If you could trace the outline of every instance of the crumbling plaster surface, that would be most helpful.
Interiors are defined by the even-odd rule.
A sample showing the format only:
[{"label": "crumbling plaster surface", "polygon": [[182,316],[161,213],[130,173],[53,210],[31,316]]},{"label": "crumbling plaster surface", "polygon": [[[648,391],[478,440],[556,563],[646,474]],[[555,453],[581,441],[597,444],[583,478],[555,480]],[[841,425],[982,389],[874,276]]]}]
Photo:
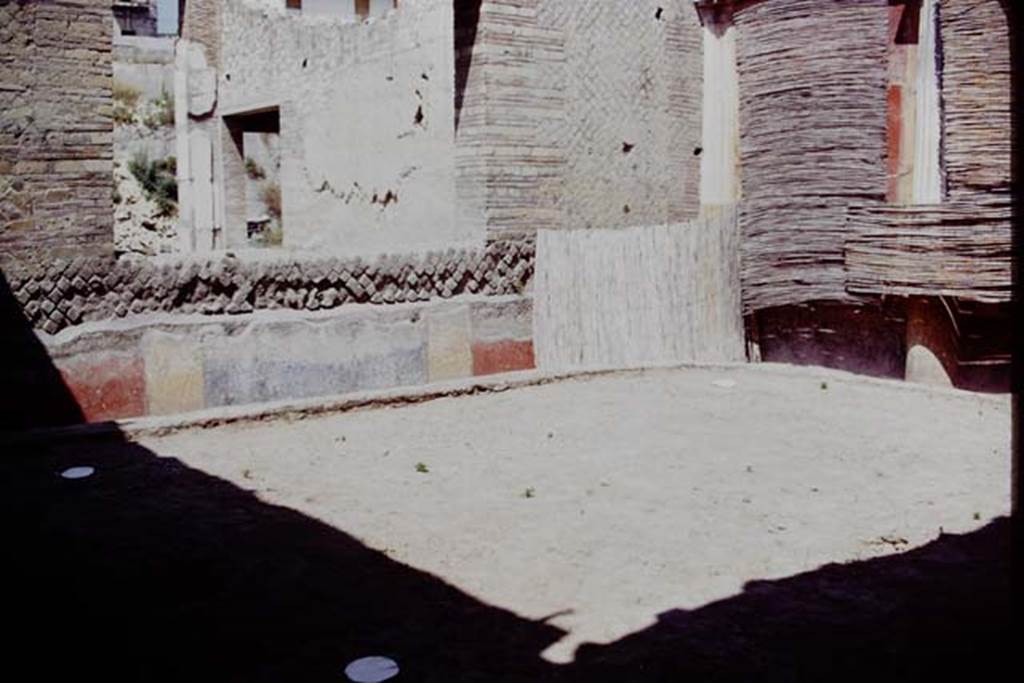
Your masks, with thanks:
[{"label": "crumbling plaster surface", "polygon": [[285,246],[345,253],[366,253],[396,248],[419,249],[483,241],[483,226],[457,226],[454,217],[454,111],[453,18],[450,0],[409,0],[385,16],[358,23],[332,16],[305,16],[249,0],[229,0],[223,3],[223,57],[218,96],[218,114],[236,113],[267,106],[281,107],[281,164]]}]

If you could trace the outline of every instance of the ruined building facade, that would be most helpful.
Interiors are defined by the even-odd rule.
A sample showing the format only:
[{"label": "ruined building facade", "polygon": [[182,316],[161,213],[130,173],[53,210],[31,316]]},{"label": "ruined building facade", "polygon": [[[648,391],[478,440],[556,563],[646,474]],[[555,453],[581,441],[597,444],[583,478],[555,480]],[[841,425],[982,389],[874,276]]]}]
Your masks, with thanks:
[{"label": "ruined building facade", "polygon": [[113,0],[112,6],[115,22],[115,29],[119,35],[148,36],[156,36],[158,32],[158,19],[157,0]]},{"label": "ruined building facade", "polygon": [[[997,0],[390,0],[182,0],[175,58],[174,116],[178,189],[177,253],[150,259],[111,259],[109,2],[3,4],[5,39],[0,192],[4,275],[26,322],[40,333],[89,419],[179,412],[240,403],[303,398],[536,367],[545,370],[687,362],[777,360],[989,389],[1007,388],[1010,267],[1010,74],[1007,6]],[[67,60],[94,80],[76,96],[51,104],[48,94]],[[88,45],[48,44],[46,38],[73,24]]]}]

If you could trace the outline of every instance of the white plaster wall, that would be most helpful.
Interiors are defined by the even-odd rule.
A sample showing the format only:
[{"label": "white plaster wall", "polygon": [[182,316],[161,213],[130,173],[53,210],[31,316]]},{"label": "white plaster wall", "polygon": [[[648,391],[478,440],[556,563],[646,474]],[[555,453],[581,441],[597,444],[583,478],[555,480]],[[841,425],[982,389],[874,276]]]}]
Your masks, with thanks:
[{"label": "white plaster wall", "polygon": [[425,249],[483,241],[483,226],[457,226],[454,217],[454,42],[451,0],[403,0],[399,9],[358,24],[338,17],[295,14],[252,0],[226,0],[224,6],[223,66],[220,81],[218,110],[221,115],[272,105],[281,106],[282,184],[285,246],[343,253],[369,253],[396,249]]},{"label": "white plaster wall", "polygon": [[138,89],[146,99],[154,99],[160,97],[163,91],[174,93],[174,67],[175,53],[174,38],[163,37],[119,36],[114,38],[112,68],[115,82],[126,84]]},{"label": "white plaster wall", "polygon": [[916,71],[916,113],[917,119],[915,127],[912,198],[915,204],[940,204],[946,189],[941,164],[942,127],[938,65],[938,43],[937,0],[924,0],[921,8],[919,38],[917,53],[918,63]]},{"label": "white plaster wall", "polygon": [[328,15],[349,18],[355,18],[355,5],[354,0],[303,0],[302,9],[302,14],[319,15]]},{"label": "white plaster wall", "polygon": [[729,24],[717,30],[707,27],[703,29],[703,93],[703,113],[700,191],[701,205],[733,204],[740,199],[739,161],[739,81],[736,57],[737,28]]},{"label": "white plaster wall", "polygon": [[[355,0],[302,0],[302,14],[321,15],[328,15],[353,19],[357,17],[355,10]],[[390,10],[394,8],[394,0],[370,0],[369,12],[371,16],[375,17],[384,15]]]}]

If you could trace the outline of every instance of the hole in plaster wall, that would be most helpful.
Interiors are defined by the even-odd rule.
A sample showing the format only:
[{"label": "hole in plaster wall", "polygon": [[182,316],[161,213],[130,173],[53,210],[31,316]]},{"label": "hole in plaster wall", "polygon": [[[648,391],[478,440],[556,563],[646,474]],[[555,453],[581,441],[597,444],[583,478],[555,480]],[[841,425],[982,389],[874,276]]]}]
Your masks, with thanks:
[{"label": "hole in plaster wall", "polygon": [[703,150],[702,146],[698,146],[694,148],[694,153],[693,151],[694,156],[699,156],[702,154]]},{"label": "hole in plaster wall", "polygon": [[422,106],[420,104],[417,108],[416,113],[414,117],[414,124],[418,126],[422,126],[424,119],[424,115]]},{"label": "hole in plaster wall", "polygon": [[308,59],[303,59],[302,64],[302,68],[306,68],[308,64]]},{"label": "hole in plaster wall", "polygon": [[663,9],[662,7],[658,7],[655,14],[655,18],[659,21],[662,17],[663,13]]},{"label": "hole in plaster wall", "polygon": [[225,73],[225,80],[229,81],[231,80],[231,76],[230,73]]},{"label": "hole in plaster wall", "polygon": [[628,204],[623,206],[623,213],[625,214],[629,214],[631,211],[630,207]]},{"label": "hole in plaster wall", "polygon": [[622,147],[622,151],[624,154],[628,154],[634,149],[635,145],[627,142],[623,142]]},{"label": "hole in plaster wall", "polygon": [[425,81],[429,81],[429,77],[426,73],[422,73],[421,76],[421,78]]}]

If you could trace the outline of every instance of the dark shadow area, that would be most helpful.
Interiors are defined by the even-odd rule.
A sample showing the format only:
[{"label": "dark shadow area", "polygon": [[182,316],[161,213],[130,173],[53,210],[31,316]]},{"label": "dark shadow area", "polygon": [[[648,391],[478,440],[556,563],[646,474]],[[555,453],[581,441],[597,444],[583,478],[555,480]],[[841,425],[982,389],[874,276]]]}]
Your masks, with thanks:
[{"label": "dark shadow area", "polygon": [[[4,387],[0,402],[0,432],[80,423],[84,420],[82,412],[70,393],[60,374],[50,360],[46,349],[33,331],[10,287],[6,276],[0,270],[0,351],[4,360],[0,367],[0,386]],[[31,286],[40,286],[33,282]]]},{"label": "dark shadow area", "polygon": [[1022,71],[1021,15],[1022,11],[1020,0],[999,0],[1009,24],[1011,61],[1011,190],[1013,231],[1012,240],[1012,252],[1014,256],[1012,263],[1011,330],[1010,334],[1013,341],[1012,374],[1012,477],[1014,570],[1015,581],[1013,593],[1014,612],[1019,615],[1024,607],[1024,594],[1019,577],[1024,575],[1024,525],[1020,521],[1021,461],[1022,439],[1024,435],[1021,411],[1021,393],[1024,388],[1024,307],[1022,303],[1021,259],[1024,252],[1024,227],[1022,223],[1022,207],[1021,192],[1024,163],[1022,156],[1022,120],[1024,116],[1024,75]]},{"label": "dark shadow area", "polygon": [[761,361],[802,365],[814,365],[882,378],[902,379],[904,375],[906,350],[906,313],[899,301],[890,300],[886,302],[867,302],[856,304],[822,301],[758,310],[747,318],[748,335],[760,345]]},{"label": "dark shadow area", "polygon": [[458,134],[466,92],[473,60],[473,50],[477,36],[482,0],[455,0],[454,7],[455,92],[454,97],[455,120],[454,124],[456,134]]},{"label": "dark shadow area", "polygon": [[[5,646],[11,670],[32,672],[31,680],[174,681],[278,681],[343,680],[344,665],[359,657],[378,654],[396,658],[408,681],[446,681],[543,680],[550,669],[537,655],[563,633],[558,629],[479,602],[437,578],[396,562],[337,530],[297,512],[261,502],[256,494],[119,439],[106,438],[10,449],[0,464],[6,586],[5,616],[13,628]],[[98,471],[90,479],[64,480],[58,473],[75,465],[91,465]]]},{"label": "dark shadow area", "polygon": [[[922,548],[898,555],[845,565],[832,565],[787,579],[750,582],[740,595],[693,610],[664,613],[655,626],[610,645],[582,647],[572,665],[556,666],[542,660],[539,653],[562,636],[562,631],[479,601],[431,575],[400,564],[338,530],[295,511],[263,502],[254,493],[120,439],[96,438],[9,447],[0,465],[0,512],[5,522],[6,607],[8,667],[33,672],[33,680],[176,681],[339,681],[346,662],[368,654],[382,654],[399,660],[405,681],[674,681],[698,674],[701,680],[942,680],[953,674],[989,681],[1007,663],[1009,626],[1009,523],[1002,519],[966,536],[944,536]],[[98,472],[87,480],[63,480],[58,473],[75,465],[94,465]]]},{"label": "dark shadow area", "polygon": [[897,555],[843,565],[831,565],[783,580],[749,582],[742,594],[692,611],[676,610],[660,615],[657,625],[606,647],[587,646],[578,651],[574,680],[643,681],[711,680],[868,681],[998,680],[1006,676],[1014,659],[1010,631],[1010,536],[1009,521],[1002,518],[971,534],[945,535],[923,547]]},{"label": "dark shadow area", "polygon": [[[6,355],[4,416],[0,431],[0,511],[3,522],[4,612],[9,629],[4,648],[9,672],[26,672],[31,680],[172,681],[275,681],[344,680],[343,669],[354,658],[377,654],[392,656],[401,663],[404,681],[542,680],[551,672],[538,654],[564,634],[560,629],[483,604],[439,579],[389,559],[342,532],[295,511],[261,502],[257,493],[190,468],[173,458],[163,458],[117,434],[24,434],[27,428],[83,421],[81,413],[1,276],[0,311]],[[97,469],[91,478],[71,480],[60,477],[67,468],[86,465]]]},{"label": "dark shadow area", "polygon": [[922,7],[922,0],[889,0],[889,7],[901,7],[900,13],[895,35],[891,39],[897,44],[918,44],[919,39],[920,14]]}]

